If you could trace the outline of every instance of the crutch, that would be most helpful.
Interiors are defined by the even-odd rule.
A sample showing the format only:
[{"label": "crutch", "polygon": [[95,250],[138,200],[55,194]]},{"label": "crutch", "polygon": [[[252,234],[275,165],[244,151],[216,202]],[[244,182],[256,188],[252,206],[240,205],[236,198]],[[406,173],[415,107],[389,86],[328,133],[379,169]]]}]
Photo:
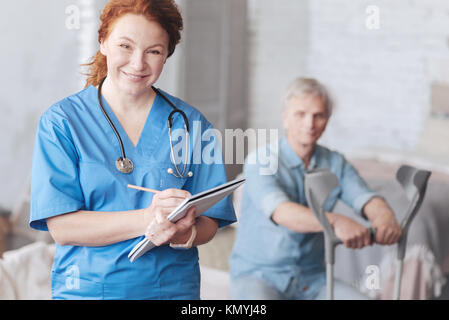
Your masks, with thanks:
[{"label": "crutch", "polygon": [[[311,171],[306,174],[305,183],[305,188],[306,196],[309,206],[323,227],[325,239],[326,261],[327,296],[329,300],[333,300],[333,268],[335,256],[334,252],[337,245],[342,243],[335,235],[332,228],[329,223],[324,211],[323,206],[330,193],[338,184],[338,179],[333,173],[326,169],[317,169]],[[398,243],[398,260],[396,270],[394,296],[396,300],[399,298],[400,285],[402,274],[402,263],[404,258],[408,231],[409,227],[421,204],[424,196],[430,172],[404,165],[399,168],[396,177],[406,192],[407,196],[411,201],[406,214],[401,224],[402,230],[402,235]],[[369,228],[373,242],[375,238],[375,229]]]},{"label": "crutch", "polygon": [[394,287],[394,300],[398,300],[400,296],[401,282],[403,266],[403,262],[405,255],[408,233],[411,223],[418,211],[424,198],[428,181],[432,172],[424,170],[420,170],[410,166],[404,165],[397,170],[396,178],[405,191],[407,197],[410,202],[405,215],[401,223],[402,233],[397,245],[397,254],[396,269]]},{"label": "crutch", "polygon": [[[334,279],[335,247],[343,242],[340,239],[336,237],[332,227],[327,218],[323,206],[330,194],[339,184],[338,179],[332,172],[327,169],[318,168],[308,172],[305,177],[305,193],[308,204],[322,226],[324,234],[325,248],[326,276],[326,280],[327,300],[334,300]],[[370,228],[371,239],[374,240],[375,235],[375,231]]]}]

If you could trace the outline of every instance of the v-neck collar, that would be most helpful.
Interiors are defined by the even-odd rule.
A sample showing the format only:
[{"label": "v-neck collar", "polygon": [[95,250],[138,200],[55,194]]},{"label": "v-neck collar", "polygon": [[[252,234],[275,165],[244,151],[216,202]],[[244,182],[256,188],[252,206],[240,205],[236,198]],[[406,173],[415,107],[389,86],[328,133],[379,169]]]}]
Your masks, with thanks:
[{"label": "v-neck collar", "polygon": [[[104,108],[119,134],[122,140],[125,149],[125,153],[128,154],[137,152],[141,153],[144,145],[146,150],[148,150],[149,154],[152,154],[156,145],[157,145],[160,138],[165,121],[163,121],[163,114],[165,114],[162,101],[158,94],[156,94],[153,104],[145,122],[136,146],[132,142],[115,114],[103,95],[101,97]],[[93,87],[97,95],[98,93],[98,88]],[[104,116],[103,116],[104,121],[108,122]],[[98,105],[98,99],[96,99],[97,103]]]}]

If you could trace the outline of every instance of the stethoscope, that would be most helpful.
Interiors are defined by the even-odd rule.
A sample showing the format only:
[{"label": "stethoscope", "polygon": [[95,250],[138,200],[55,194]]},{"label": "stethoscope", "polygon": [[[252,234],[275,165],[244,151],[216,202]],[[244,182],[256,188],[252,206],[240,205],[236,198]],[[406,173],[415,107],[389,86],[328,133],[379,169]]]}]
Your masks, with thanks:
[{"label": "stethoscope", "polygon": [[[170,153],[172,162],[174,165],[176,172],[171,168],[168,168],[167,173],[179,178],[187,178],[193,176],[193,172],[189,171],[185,176],[185,172],[187,168],[190,144],[189,127],[188,119],[185,113],[179,109],[163,94],[156,87],[152,87],[156,94],[162,97],[174,110],[168,115],[168,126],[170,145],[171,152]],[[183,170],[181,173],[176,163],[174,156],[174,150],[172,136],[173,117],[177,112],[183,117],[186,136],[186,153]],[[120,145],[121,152],[121,156],[117,159],[115,164],[118,171],[125,174],[133,173],[134,167],[133,161],[126,156],[125,151],[121,137],[112,121],[106,112],[102,102],[101,95],[102,87],[106,78],[104,78],[100,83],[98,89],[98,101],[101,109],[104,115],[115,134]]]}]

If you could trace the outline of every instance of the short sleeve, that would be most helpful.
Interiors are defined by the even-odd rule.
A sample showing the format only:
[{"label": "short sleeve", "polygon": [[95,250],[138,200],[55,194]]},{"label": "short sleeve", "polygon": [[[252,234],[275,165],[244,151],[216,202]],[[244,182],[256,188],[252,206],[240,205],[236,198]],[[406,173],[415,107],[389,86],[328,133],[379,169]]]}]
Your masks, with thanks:
[{"label": "short sleeve", "polygon": [[[187,180],[185,187],[191,194],[196,194],[223,184],[227,182],[227,178],[225,166],[223,161],[221,141],[216,131],[205,119],[202,124],[203,128],[201,136],[193,137],[194,153],[192,166],[194,175],[193,178]],[[203,215],[212,218],[217,219],[219,224],[219,228],[223,227],[236,222],[236,217],[231,196],[228,196],[203,213]]]},{"label": "short sleeve", "polygon": [[341,197],[342,201],[353,208],[356,213],[363,216],[363,208],[368,201],[375,197],[382,197],[371,190],[370,190],[366,183],[360,176],[355,168],[347,161],[343,157],[343,166],[342,175],[340,181],[340,185],[342,189]]},{"label": "short sleeve", "polygon": [[37,131],[34,149],[32,166],[31,189],[30,226],[35,229],[49,231],[46,222],[46,218],[80,210],[84,205],[84,200],[79,181],[78,158],[75,146],[74,146],[67,129],[62,129],[63,123],[67,124],[66,120],[62,119],[58,122],[50,120],[48,112],[41,117]]},{"label": "short sleeve", "polygon": [[258,207],[267,218],[271,219],[272,214],[281,203],[291,201],[291,200],[280,184],[276,174],[264,174],[263,169],[257,161],[255,161],[256,153],[252,153],[247,158],[244,169],[244,175],[246,179],[245,192],[251,199],[253,203],[258,204]]}]

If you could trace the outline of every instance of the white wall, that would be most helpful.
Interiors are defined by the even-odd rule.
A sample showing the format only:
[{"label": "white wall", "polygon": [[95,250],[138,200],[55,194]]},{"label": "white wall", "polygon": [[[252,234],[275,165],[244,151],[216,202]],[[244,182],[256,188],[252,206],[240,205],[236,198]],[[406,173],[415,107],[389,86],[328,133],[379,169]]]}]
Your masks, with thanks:
[{"label": "white wall", "polygon": [[[430,117],[431,105],[431,87],[434,76],[429,72],[429,68],[439,59],[447,59],[449,55],[447,40],[449,33],[449,1],[357,1],[348,6],[348,1],[340,0],[336,1],[320,0],[310,2],[310,48],[308,56],[308,73],[328,83],[338,100],[338,109],[325,138],[325,142],[348,153],[370,149],[409,153],[412,152],[421,157],[427,156],[419,148],[420,141],[425,132],[425,120]],[[379,29],[370,29],[365,26],[371,14],[365,12],[369,5],[376,5],[379,11]],[[448,147],[443,145],[434,145],[440,152],[449,155]]]},{"label": "white wall", "polygon": [[[278,100],[286,84],[297,76],[310,76],[318,78],[330,88],[337,101],[336,111],[321,142],[352,156],[365,156],[414,162],[447,170],[449,162],[449,144],[445,143],[449,139],[448,102],[445,110],[432,114],[432,102],[435,98],[435,83],[449,84],[449,53],[448,48],[449,26],[449,2],[438,0],[360,0],[266,1],[252,0],[250,8],[251,42],[250,101],[251,125],[255,127],[279,127]],[[369,5],[377,6],[379,14],[379,28],[372,24],[373,12],[366,12]]]},{"label": "white wall", "polygon": [[0,80],[0,106],[1,110],[0,125],[0,145],[1,149],[0,166],[0,205],[10,209],[14,206],[23,191],[30,173],[35,131],[40,114],[52,104],[62,98],[81,89],[79,73],[79,35],[83,27],[70,30],[66,27],[66,20],[69,16],[64,12],[68,6],[74,3],[80,5],[76,1],[62,0],[42,0],[38,1],[28,0],[16,0],[2,3],[2,10],[0,10],[0,26],[2,73]]},{"label": "white wall", "polygon": [[30,175],[35,133],[40,115],[55,102],[84,88],[85,77],[80,74],[84,71],[79,65],[87,62],[98,49],[97,36],[98,18],[107,0],[18,0],[4,3],[0,12],[0,27],[2,68],[3,76],[0,80],[0,110],[2,115],[0,119],[0,145],[2,152],[0,159],[0,206],[12,210],[27,186]]},{"label": "white wall", "polygon": [[281,95],[285,87],[296,77],[306,73],[306,67],[308,48],[308,1],[284,0],[280,1],[264,0],[248,0],[248,20],[249,36],[248,40],[249,54],[248,95],[249,103],[249,127],[256,128],[281,128],[280,110],[281,104]]}]

